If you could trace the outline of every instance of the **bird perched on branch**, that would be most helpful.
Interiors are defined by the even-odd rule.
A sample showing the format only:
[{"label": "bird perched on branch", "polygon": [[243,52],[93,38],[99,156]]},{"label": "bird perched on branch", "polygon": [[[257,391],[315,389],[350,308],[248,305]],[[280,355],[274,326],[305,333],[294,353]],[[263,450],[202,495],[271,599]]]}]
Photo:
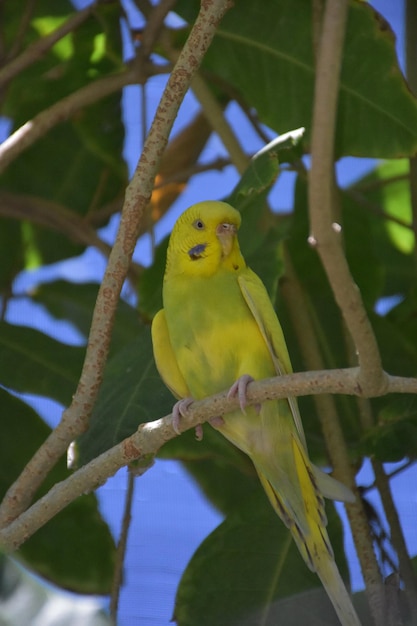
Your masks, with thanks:
[{"label": "bird perched on branch", "polygon": [[230,387],[229,395],[238,395],[240,408],[213,421],[212,425],[250,457],[273,508],[290,531],[307,566],[319,576],[329,596],[341,623],[345,626],[361,626],[335,562],[327,531],[323,496],[344,501],[352,501],[353,495],[349,489],[314,466],[309,459],[303,428],[295,398],[267,401],[256,407],[246,405],[246,387],[250,381],[290,373],[292,369],[282,330],[266,290],[261,280],[246,264],[240,250],[237,235],[241,220],[239,212],[225,202],[207,201],[193,205],[180,216],[173,229],[169,243],[163,289],[163,308],[155,316],[152,327],[152,337],[157,368],[165,383],[180,401],[174,407],[174,427],[178,429],[178,423],[191,398],[201,399]]}]

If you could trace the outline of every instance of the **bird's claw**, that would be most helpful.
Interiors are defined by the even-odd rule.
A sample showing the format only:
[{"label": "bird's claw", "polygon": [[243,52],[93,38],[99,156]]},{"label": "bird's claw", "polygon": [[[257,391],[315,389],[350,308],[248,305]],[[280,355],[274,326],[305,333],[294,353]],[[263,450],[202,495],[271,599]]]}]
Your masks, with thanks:
[{"label": "bird's claw", "polygon": [[182,417],[184,417],[188,409],[193,402],[193,398],[190,397],[182,399],[175,403],[172,410],[172,426],[176,434],[181,435],[180,426],[180,422]]},{"label": "bird's claw", "polygon": [[197,441],[202,441],[203,439],[203,425],[201,424],[197,424],[195,428],[195,437]]},{"label": "bird's claw", "polygon": [[[253,377],[249,375],[245,374],[238,378],[233,384],[229,390],[227,397],[229,398],[238,397],[241,411],[246,415],[247,397],[247,388],[250,383],[254,381]],[[255,410],[259,413],[260,409],[260,405],[255,405]]]},{"label": "bird's claw", "polygon": [[[193,398],[190,397],[179,400],[173,407],[172,412],[172,426],[176,434],[181,435],[180,427],[180,423],[181,419],[185,416],[188,409],[194,401]],[[203,437],[203,424],[198,424],[195,428],[195,435],[197,441],[202,441]]]}]

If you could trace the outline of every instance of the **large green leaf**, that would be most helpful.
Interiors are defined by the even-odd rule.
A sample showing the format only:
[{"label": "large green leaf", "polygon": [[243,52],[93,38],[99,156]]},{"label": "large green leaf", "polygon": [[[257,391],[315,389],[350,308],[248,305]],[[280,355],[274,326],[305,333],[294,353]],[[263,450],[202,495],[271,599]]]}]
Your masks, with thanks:
[{"label": "large green leaf", "polygon": [[[63,280],[41,284],[33,291],[32,296],[35,301],[43,305],[55,319],[71,321],[84,336],[88,337],[94,308],[97,297],[99,285],[95,283],[73,283]],[[135,337],[140,328],[139,316],[136,310],[121,299],[118,304],[112,335],[111,351],[114,352],[123,347]]]},{"label": "large green leaf", "polygon": [[[81,593],[105,594],[110,592],[114,562],[115,550],[113,540],[107,526],[100,515],[96,498],[92,495],[79,497],[39,530],[22,546],[17,554],[18,558],[33,571],[59,586]],[[34,453],[49,435],[50,429],[34,411],[19,399],[0,389],[1,424],[0,453],[0,496],[1,498]],[[42,494],[56,483],[70,476],[63,458],[51,471],[38,496]]]},{"label": "large green leaf", "polygon": [[[28,210],[23,239],[15,238],[14,244],[27,264],[49,263],[80,253],[85,246],[82,234],[83,224],[78,222],[79,237],[73,237],[73,233],[66,228],[65,212],[73,212],[77,217],[86,216],[122,195],[127,182],[127,172],[122,155],[124,132],[121,116],[120,93],[116,93],[98,101],[67,120],[64,115],[60,123],[19,156],[2,175],[2,187],[24,205],[24,195],[32,196],[38,210]],[[122,61],[118,2],[96,7],[95,12],[77,29],[61,40],[32,65],[14,78],[6,92],[3,112],[10,117],[15,129],[65,97],[120,68]],[[74,10],[70,2],[42,0],[35,5],[21,43],[24,47],[38,40],[62,23]],[[22,2],[8,3],[7,18],[17,29],[23,11]],[[108,217],[99,222],[105,224]]]},{"label": "large green leaf", "polygon": [[[316,27],[312,22],[312,3],[308,0],[268,0],[261,3],[248,0],[239,0],[226,15],[219,28],[202,66],[239,91],[249,106],[255,107],[262,122],[281,134],[289,128],[306,127],[308,145],[312,114],[312,104],[314,100],[314,54],[312,38]],[[341,73],[336,138],[336,154],[341,155],[369,156],[387,158],[414,154],[417,150],[417,105],[409,90],[398,66],[393,36],[384,19],[365,2],[351,1],[348,19]],[[193,22],[198,2],[178,2],[176,9],[187,21]]]},{"label": "large green leaf", "polygon": [[416,268],[414,253],[414,238],[411,227],[411,212],[409,182],[409,168],[408,161],[403,160],[389,161],[379,165],[371,172],[356,182],[348,192],[355,200],[357,206],[367,217],[372,226],[372,245],[373,253],[378,259],[380,265],[383,269],[384,283],[380,296],[387,296],[404,294],[414,282]]},{"label": "large green leaf", "polygon": [[[209,625],[228,626],[242,624],[254,626],[261,623],[266,625],[285,624],[338,624],[337,619],[317,576],[309,571],[298,552],[289,532],[275,514],[264,494],[257,493],[238,508],[202,543],[192,558],[183,575],[177,593],[174,617],[179,626]],[[342,572],[347,571],[343,555],[341,525],[333,507],[328,508],[329,520],[329,530],[337,561]],[[320,622],[310,619],[316,612],[320,617]],[[315,588],[315,593],[305,593]],[[285,601],[278,601],[290,597]]]},{"label": "large green leaf", "polygon": [[108,362],[97,402],[92,415],[89,430],[79,438],[77,446],[77,464],[82,465],[133,433],[138,428],[139,424],[159,418],[169,413],[172,406],[172,396],[162,383],[155,367],[149,329],[143,328],[127,346],[115,354]]},{"label": "large green leaf", "polygon": [[40,332],[31,328],[15,326],[4,322],[0,322],[0,384],[18,392],[29,393],[53,398],[65,405],[69,404],[76,389],[84,357],[85,349],[63,344]]},{"label": "large green leaf", "polygon": [[12,283],[16,275],[20,270],[24,262],[23,254],[21,232],[21,226],[17,221],[10,219],[0,220],[0,293],[10,293]]},{"label": "large green leaf", "polygon": [[364,455],[373,457],[385,463],[400,461],[407,457],[414,458],[417,444],[417,405],[415,396],[400,396],[394,395],[387,398],[375,400],[372,402],[376,418],[374,426],[366,432],[361,443],[361,448]]}]

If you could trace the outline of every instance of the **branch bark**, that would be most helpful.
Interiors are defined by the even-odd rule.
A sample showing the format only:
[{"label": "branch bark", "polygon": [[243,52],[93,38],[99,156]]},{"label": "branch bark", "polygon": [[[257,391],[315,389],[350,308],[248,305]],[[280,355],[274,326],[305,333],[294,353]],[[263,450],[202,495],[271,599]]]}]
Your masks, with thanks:
[{"label": "branch bark", "polygon": [[344,35],[344,31],[348,5],[346,1],[328,0],[326,7],[322,30],[317,64],[311,145],[312,162],[309,179],[309,196],[311,233],[310,243],[315,246],[322,262],[337,302],[344,317],[346,325],[352,337],[361,367],[360,384],[370,391],[383,389],[385,384],[379,351],[373,331],[365,310],[359,290],[353,280],[340,242],[340,226],[334,223],[333,214],[334,139],[335,133],[338,90]]},{"label": "branch bark", "polygon": [[[141,218],[149,202],[156,173],[178,110],[192,79],[213,38],[217,25],[229,6],[229,0],[206,0],[202,5],[198,16],[166,86],[134,175],[126,190],[125,201],[117,236],[98,295],[93,317],[85,360],[79,383],[71,404],[64,412],[60,423],[33,457],[17,480],[9,489],[0,508],[0,526],[5,525],[20,514],[28,505],[50,469],[62,455],[70,443],[85,430],[99,390],[110,343],[112,328],[119,295],[128,271],[131,258],[135,246]],[[120,80],[120,76],[110,77]]]},{"label": "branch bark", "polygon": [[[10,552],[17,549],[37,530],[80,495],[93,491],[124,466],[138,460],[142,468],[151,467],[155,455],[162,446],[177,435],[172,426],[172,414],[140,426],[135,433],[76,471],[67,479],[54,485],[49,492],[0,531],[0,546],[3,551]],[[362,396],[363,392],[358,383],[359,368],[350,368],[297,373],[253,382],[248,385],[247,392],[248,404],[252,405],[261,403],[267,400],[285,398],[289,396],[314,395],[326,393],[356,395]],[[179,424],[180,432],[184,432],[212,418],[239,408],[239,399],[229,398],[226,391],[193,403],[189,408]],[[387,374],[387,390],[393,393],[417,393],[417,379],[391,376]]]}]

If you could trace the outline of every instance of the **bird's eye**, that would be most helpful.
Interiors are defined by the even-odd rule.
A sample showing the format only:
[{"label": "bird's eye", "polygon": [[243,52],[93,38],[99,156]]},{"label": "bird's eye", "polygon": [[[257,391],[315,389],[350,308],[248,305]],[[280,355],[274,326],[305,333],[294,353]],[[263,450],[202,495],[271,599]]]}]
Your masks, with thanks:
[{"label": "bird's eye", "polygon": [[204,222],[200,219],[198,219],[194,221],[193,226],[198,230],[203,230],[205,227]]}]

